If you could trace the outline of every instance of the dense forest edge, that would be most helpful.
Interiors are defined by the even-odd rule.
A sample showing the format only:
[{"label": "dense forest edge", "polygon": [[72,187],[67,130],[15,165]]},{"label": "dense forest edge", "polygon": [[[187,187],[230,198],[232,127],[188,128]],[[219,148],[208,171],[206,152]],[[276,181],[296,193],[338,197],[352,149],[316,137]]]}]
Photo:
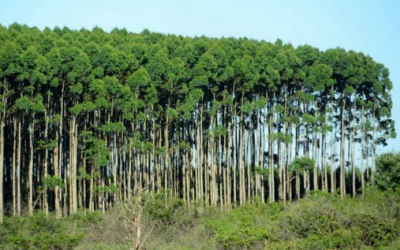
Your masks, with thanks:
[{"label": "dense forest edge", "polygon": [[0,27],[0,223],[5,216],[32,215],[37,212],[58,218],[71,216],[79,212],[88,213],[114,211],[119,203],[141,204],[137,197],[158,197],[165,202],[177,199],[187,206],[206,211],[216,208],[225,212],[256,201],[261,204],[279,202],[279,206],[305,198],[320,192],[345,200],[365,196],[365,191],[376,183],[376,148],[396,136],[391,116],[392,102],[390,92],[392,88],[388,69],[365,54],[338,48],[323,51],[308,45],[294,47],[279,40],[273,43],[242,38],[227,38],[187,37],[154,33],[145,30],[138,35],[119,28],[107,33],[100,28],[75,30],[66,28],[42,29],[16,24]]}]

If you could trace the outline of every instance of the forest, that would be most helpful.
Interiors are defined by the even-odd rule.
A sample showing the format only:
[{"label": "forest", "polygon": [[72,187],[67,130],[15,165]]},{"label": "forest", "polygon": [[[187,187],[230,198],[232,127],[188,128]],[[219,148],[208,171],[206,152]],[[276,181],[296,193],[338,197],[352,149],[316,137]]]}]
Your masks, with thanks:
[{"label": "forest", "polygon": [[115,207],[117,203],[136,199],[137,194],[155,194],[182,200],[185,204],[229,210],[256,200],[261,203],[292,202],[316,192],[339,194],[341,199],[362,195],[374,178],[377,146],[386,145],[388,138],[395,138],[394,122],[391,118],[392,101],[390,91],[393,87],[386,67],[363,53],[336,48],[323,51],[308,45],[295,47],[278,40],[273,43],[245,38],[228,38],[188,37],[156,33],[145,30],[138,35],[119,28],[107,33],[100,28],[75,30],[66,28],[40,29],[14,23],[8,27],[0,27],[0,222],[6,216],[26,214],[31,215],[40,211],[45,214],[53,213],[58,218],[82,211],[103,213]]}]

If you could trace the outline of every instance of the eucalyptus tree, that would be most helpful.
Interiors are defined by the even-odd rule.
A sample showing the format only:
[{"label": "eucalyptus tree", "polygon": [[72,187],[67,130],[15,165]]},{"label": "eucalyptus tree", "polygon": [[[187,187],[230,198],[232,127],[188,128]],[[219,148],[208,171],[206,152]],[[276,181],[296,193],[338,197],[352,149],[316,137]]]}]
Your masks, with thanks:
[{"label": "eucalyptus tree", "polygon": [[[46,83],[46,77],[42,72],[47,71],[49,66],[47,60],[39,55],[34,47],[29,47],[23,57],[24,73],[22,77],[20,78],[23,82],[25,95],[19,98],[15,101],[15,105],[18,110],[24,111],[28,121],[29,154],[28,161],[28,188],[29,192],[28,199],[28,213],[32,216],[34,208],[34,186],[34,167],[35,161],[34,156],[36,149],[36,141],[39,139],[35,137],[37,119],[36,115],[45,111],[40,84]],[[37,171],[36,176],[39,175]]]},{"label": "eucalyptus tree", "polygon": [[[236,83],[237,84],[236,88],[239,93],[237,97],[239,105],[240,110],[239,127],[240,141],[239,158],[238,170],[239,174],[239,197],[240,205],[244,204],[246,200],[245,185],[245,176],[244,178],[245,170],[245,135],[244,124],[245,104],[246,98],[245,94],[251,90],[259,77],[258,73],[254,64],[253,58],[249,56],[245,56],[235,60],[232,65],[235,73]],[[270,182],[270,186],[272,186],[271,182],[272,184],[271,177]]]},{"label": "eucalyptus tree", "polygon": [[[315,164],[315,160],[312,159],[307,156],[301,156],[303,157],[296,158],[293,160],[292,165],[293,170],[300,172],[302,171],[306,173],[307,172],[313,169]],[[305,178],[304,182],[306,183],[308,180]],[[309,187],[305,187],[306,189]],[[308,184],[304,185],[307,186]]]},{"label": "eucalyptus tree", "polygon": [[70,113],[70,117],[69,132],[70,140],[69,157],[70,190],[69,194],[70,210],[71,213],[75,213],[78,209],[77,186],[78,162],[78,155],[79,153],[77,149],[78,147],[79,121],[78,121],[80,113],[86,108],[82,102],[80,96],[83,92],[84,84],[87,86],[91,79],[91,65],[88,58],[86,54],[80,53],[74,60],[72,64],[72,71],[68,73],[67,78],[70,85],[70,106],[71,104]]},{"label": "eucalyptus tree", "polygon": [[[331,90],[334,80],[333,82],[332,76],[333,72],[331,67],[327,65],[322,63],[316,62],[310,68],[307,76],[306,81],[313,89],[313,93],[316,98],[313,106],[314,118],[313,119],[317,126],[314,129],[313,146],[314,147],[313,160],[317,158],[317,145],[318,143],[322,149],[321,157],[322,159],[322,177],[321,181],[322,185],[322,190],[327,192],[328,188],[326,158],[326,133],[331,131],[332,127],[326,123],[326,119],[328,106],[329,94]],[[316,160],[313,172],[314,182],[314,190],[318,190],[318,165]],[[319,144],[317,137],[317,133],[321,133],[321,140]]]},{"label": "eucalyptus tree", "polygon": [[5,128],[8,112],[12,103],[9,101],[12,94],[12,89],[10,83],[16,79],[20,75],[21,69],[20,62],[21,60],[18,48],[15,44],[8,42],[9,43],[2,44],[0,48],[0,73],[1,81],[0,86],[1,94],[0,109],[1,107],[0,122],[0,222],[4,221],[3,220],[4,210],[4,164],[5,156],[4,158],[5,136]]}]

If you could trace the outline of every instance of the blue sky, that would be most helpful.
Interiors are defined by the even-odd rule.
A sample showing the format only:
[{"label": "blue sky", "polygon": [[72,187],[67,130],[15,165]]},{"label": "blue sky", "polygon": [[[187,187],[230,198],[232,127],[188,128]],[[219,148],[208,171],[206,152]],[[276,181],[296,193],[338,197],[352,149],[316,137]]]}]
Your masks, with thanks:
[{"label": "blue sky", "polygon": [[309,44],[324,50],[328,48],[341,47],[350,50],[360,51],[370,55],[377,61],[385,64],[390,70],[394,88],[392,92],[394,105],[393,116],[396,122],[396,127],[398,138],[389,142],[389,146],[378,151],[400,150],[400,10],[400,1],[394,0],[254,0],[241,1],[237,0],[130,0],[36,0],[0,0],[0,24],[7,26],[15,22],[41,28],[47,27],[66,26],[73,29],[90,28],[98,26],[109,32],[113,27],[124,28],[133,32],[140,32],[146,28],[151,31],[189,36],[234,37],[246,37],[260,40],[273,41],[280,37],[284,42],[296,45]]}]

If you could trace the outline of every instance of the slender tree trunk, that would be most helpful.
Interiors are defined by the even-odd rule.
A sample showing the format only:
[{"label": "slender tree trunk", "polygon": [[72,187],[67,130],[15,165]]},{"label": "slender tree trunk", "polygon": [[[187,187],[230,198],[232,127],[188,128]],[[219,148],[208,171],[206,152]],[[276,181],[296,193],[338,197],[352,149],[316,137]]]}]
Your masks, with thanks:
[{"label": "slender tree trunk", "polygon": [[[43,190],[43,212],[46,214],[48,214],[49,210],[48,208],[48,204],[47,189],[46,185],[44,185]],[[45,149],[44,166],[44,179],[46,179],[48,175],[48,172],[49,152],[47,144]],[[45,143],[48,144],[48,132],[49,122],[49,118],[47,114],[48,106],[45,110],[45,132],[44,130]],[[50,99],[50,95],[48,95],[48,98],[47,103],[49,103]]]},{"label": "slender tree trunk", "polygon": [[17,156],[17,120],[15,116],[13,118],[13,143],[12,170],[12,193],[13,215],[14,217],[17,213],[17,205],[16,196],[17,196],[16,192],[17,192],[16,188],[17,182],[19,182],[20,181],[16,179],[16,170],[17,164],[16,160]]},{"label": "slender tree trunk", "polygon": [[238,167],[237,160],[237,136],[238,138],[237,131],[236,113],[234,110],[234,114],[233,116],[235,120],[234,119],[233,127],[234,131],[233,132],[233,166],[232,164],[233,170],[233,195],[234,205],[238,204],[237,203],[237,169],[238,171],[237,165]]},{"label": "slender tree trunk", "polygon": [[[261,200],[264,204],[265,200],[265,190],[264,183],[265,185],[264,176],[264,160],[265,142],[265,125],[263,125],[261,130],[260,133],[261,133],[260,138],[260,146],[261,150],[260,155],[260,167],[263,172],[260,178],[261,192]],[[261,108],[260,112],[262,113],[266,108],[264,109]],[[265,119],[264,117],[264,121],[265,123]],[[265,115],[264,116],[265,118]]]},{"label": "slender tree trunk", "polygon": [[[60,109],[60,114],[59,135],[59,139],[58,146],[59,144],[59,149],[58,153],[59,159],[58,167],[59,171],[57,171],[56,176],[62,177],[63,161],[63,134],[64,126],[63,122],[64,114],[64,83],[63,81],[61,88]],[[55,196],[56,209],[56,213],[60,218],[61,216],[61,209],[62,189],[57,187],[56,186],[55,191],[57,193]],[[64,167],[64,171],[65,181],[66,179],[66,170]],[[64,195],[64,205],[66,202],[66,198]],[[65,191],[66,189],[67,191],[67,186],[65,184]],[[57,207],[59,207],[59,211],[58,212]],[[66,180],[64,183],[66,184]]]},{"label": "slender tree trunk", "polygon": [[5,114],[5,108],[4,108],[2,113],[3,113],[1,118],[0,125],[0,223],[4,222],[3,221],[4,211],[4,184],[3,180],[4,176],[4,128],[5,124],[4,120]]},{"label": "slender tree trunk", "polygon": [[273,149],[273,112],[272,101],[271,101],[269,109],[269,115],[268,113],[269,119],[269,132],[268,130],[269,141],[268,152],[269,152],[268,156],[269,174],[269,198],[270,202],[274,202],[275,201],[274,182],[274,165],[273,158],[274,154]]},{"label": "slender tree trunk", "polygon": [[323,177],[323,191],[328,192],[328,177],[327,168],[327,164],[326,159],[327,161],[326,146],[326,133],[325,130],[322,134],[321,144],[322,148],[322,159]]},{"label": "slender tree trunk", "polygon": [[334,144],[335,146],[334,139],[334,130],[331,130],[333,131],[329,134],[331,135],[330,140],[330,145],[331,143],[330,150],[330,158],[331,166],[330,173],[331,189],[331,193],[335,193],[336,191],[335,175],[334,150]]},{"label": "slender tree trunk", "polygon": [[[287,176],[289,157],[289,147],[288,138],[285,137],[284,144],[285,148],[284,149],[284,157],[283,173],[281,185],[283,186],[283,202],[286,203],[287,197],[287,190],[288,192],[287,185]],[[284,135],[286,136],[290,135],[287,121],[288,107],[288,97],[287,99],[288,92],[288,88],[286,88],[285,93],[285,100],[284,113],[285,117],[284,124]]]},{"label": "slender tree trunk", "polygon": [[4,131],[6,115],[7,103],[7,83],[5,78],[4,77],[3,90],[2,103],[3,107],[0,118],[0,223],[4,222],[3,221],[4,211],[4,148],[5,140]]},{"label": "slender tree trunk", "polygon": [[[300,132],[300,124],[296,124],[296,136],[295,153],[295,157],[297,158],[299,157],[299,153],[300,149],[299,150]],[[297,200],[300,199],[301,192],[300,189],[300,174],[298,170],[296,170],[296,198]]]},{"label": "slender tree trunk", "polygon": [[376,146],[376,141],[375,135],[376,137],[375,117],[375,111],[376,113],[375,107],[375,103],[373,107],[372,124],[373,131],[372,134],[372,146],[371,144],[372,156],[371,158],[372,162],[371,179],[372,184],[374,182],[375,168],[375,164]]},{"label": "slender tree trunk", "polygon": [[227,187],[227,202],[228,208],[231,204],[231,197],[232,193],[231,186],[231,176],[230,169],[234,167],[233,166],[231,163],[231,147],[232,143],[231,128],[231,124],[232,123],[228,122],[228,143],[227,148],[226,163]]},{"label": "slender tree trunk", "polygon": [[361,176],[361,189],[363,196],[364,194],[365,185],[364,170],[364,153],[365,155],[364,148],[364,129],[365,131],[364,124],[364,107],[362,104],[361,117],[361,123],[360,121],[361,129],[361,140],[360,144],[361,150],[361,164],[360,168]]},{"label": "slender tree trunk", "polygon": [[76,117],[74,114],[71,119],[70,132],[70,142],[71,140],[70,147],[70,205],[71,213],[76,213],[77,211],[77,152],[77,132],[78,134],[77,128]]},{"label": "slender tree trunk", "polygon": [[345,108],[345,101],[344,94],[342,94],[342,99],[341,118],[341,134],[340,153],[340,158],[341,156],[340,163],[340,177],[341,175],[340,182],[340,190],[342,200],[344,198],[346,194],[345,177],[345,148],[344,144],[345,140],[345,114],[344,116]]},{"label": "slender tree trunk", "polygon": [[239,162],[239,176],[240,182],[239,180],[240,186],[239,184],[240,194],[239,198],[240,202],[240,205],[243,205],[246,201],[245,193],[244,188],[245,190],[244,181],[244,174],[245,154],[245,146],[244,123],[243,113],[244,101],[244,91],[242,91],[241,105],[240,120],[240,141]]},{"label": "slender tree trunk", "polygon": [[16,177],[17,183],[16,181],[17,203],[17,214],[18,216],[21,215],[21,181],[22,183],[21,174],[21,165],[22,159],[21,155],[22,147],[21,141],[22,142],[21,132],[22,130],[21,119],[19,119],[18,122],[18,140],[17,159],[17,164]]},{"label": "slender tree trunk", "polygon": [[92,212],[93,212],[95,208],[94,205],[94,195],[93,197],[94,189],[94,166],[91,167],[90,175],[89,198],[89,211]]},{"label": "slender tree trunk", "polygon": [[350,140],[351,146],[351,159],[352,177],[352,197],[355,197],[356,195],[356,182],[355,163],[355,150],[354,135],[355,117],[354,113],[355,114],[357,110],[356,106],[356,102],[355,97],[353,101],[354,105],[353,112],[354,112],[352,116],[353,116],[351,128]]},{"label": "slender tree trunk", "polygon": [[[117,132],[113,132],[113,154],[114,158],[113,165],[113,183],[116,189],[117,187],[118,189],[118,171],[117,173],[118,167],[118,147],[117,136]],[[118,195],[120,194],[116,193],[118,194],[114,194],[115,203],[116,202],[118,202]],[[120,193],[122,192],[118,192]]]},{"label": "slender tree trunk", "polygon": [[[313,157],[315,162],[314,167],[313,176],[313,180],[314,190],[319,190],[318,179],[318,164],[317,157],[318,159],[317,150],[317,142],[318,138],[317,136],[317,132],[314,131],[313,134]],[[316,123],[317,121],[317,112],[315,112],[315,116],[314,117]],[[316,124],[315,126],[317,126]]]},{"label": "slender tree trunk", "polygon": [[169,138],[168,133],[169,119],[167,114],[166,119],[166,123],[164,131],[165,140],[164,144],[165,146],[165,154],[164,173],[164,188],[166,197],[167,199],[168,184],[168,180],[169,162]]},{"label": "slender tree trunk", "polygon": [[28,205],[28,213],[29,215],[33,215],[33,178],[34,152],[34,148],[33,144],[34,140],[34,135],[35,125],[34,121],[35,119],[33,114],[31,114],[32,117],[30,118],[31,120],[29,127],[29,151],[30,153],[29,158],[28,177],[29,188]]}]

